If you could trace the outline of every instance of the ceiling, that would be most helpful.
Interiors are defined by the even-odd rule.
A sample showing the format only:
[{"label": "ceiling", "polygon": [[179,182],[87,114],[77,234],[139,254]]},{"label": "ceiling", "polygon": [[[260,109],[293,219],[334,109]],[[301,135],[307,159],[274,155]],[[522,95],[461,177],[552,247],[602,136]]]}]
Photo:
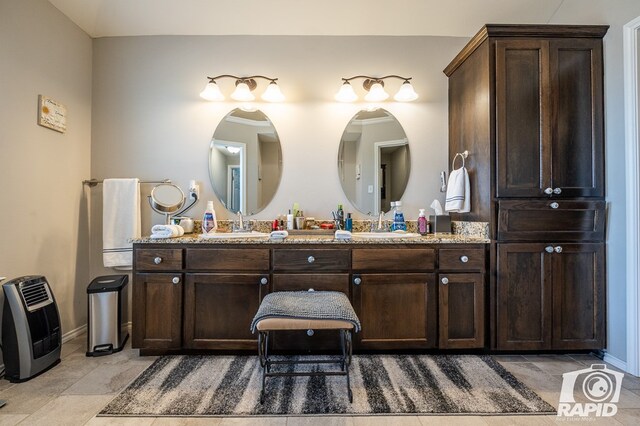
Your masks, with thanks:
[{"label": "ceiling", "polygon": [[548,23],[565,0],[336,0],[313,1],[309,0],[48,0],[92,37],[134,36],[147,35],[383,35],[388,36],[419,35],[471,37],[485,23]]}]

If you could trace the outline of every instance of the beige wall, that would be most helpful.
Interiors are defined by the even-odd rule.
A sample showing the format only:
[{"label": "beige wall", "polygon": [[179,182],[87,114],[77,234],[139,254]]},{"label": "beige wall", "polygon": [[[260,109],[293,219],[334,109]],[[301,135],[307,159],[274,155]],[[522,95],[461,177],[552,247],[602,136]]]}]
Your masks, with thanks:
[{"label": "beige wall", "polygon": [[[86,288],[89,278],[89,244],[87,206],[81,181],[89,177],[91,145],[91,114],[92,40],[46,0],[0,0],[0,160],[0,276],[11,278],[31,274],[45,275],[50,283],[59,306],[64,334],[86,324]],[[66,105],[68,112],[67,132],[62,134],[37,125],[37,102],[39,94],[46,95]]]},{"label": "beige wall", "polygon": [[[254,218],[271,219],[287,212],[297,201],[307,216],[328,219],[339,203],[356,218],[364,216],[355,212],[341,188],[337,167],[337,153],[343,130],[349,121],[365,104],[340,104],[332,99],[343,78],[365,73],[376,75],[399,74],[414,77],[414,87],[421,97],[418,102],[405,104],[389,102],[383,104],[402,124],[411,145],[411,177],[403,200],[406,217],[416,219],[419,208],[426,208],[435,197],[444,198],[438,189],[439,171],[447,169],[447,80],[442,70],[467,41],[463,38],[437,37],[364,37],[192,36],[145,37],[102,38],[94,40],[93,86],[92,175],[98,178],[135,176],[145,179],[171,179],[185,189],[190,179],[198,180],[201,188],[201,201],[189,214],[201,217],[208,200],[213,200],[219,218],[231,217],[214,196],[208,174],[209,142],[220,120],[239,104],[235,102],[210,103],[198,98],[208,76],[230,73],[238,75],[260,74],[277,77],[288,102],[277,104],[258,103],[259,107],[273,122],[282,144],[283,172],[281,184],[272,202]],[[93,223],[92,254],[101,252],[101,187],[92,189]],[[143,186],[143,234],[149,234],[150,226],[162,219],[149,209],[146,197],[152,186]],[[92,276],[106,272],[97,256],[92,265]],[[219,84],[227,95],[231,92],[233,81],[223,79]],[[401,81],[388,81],[387,86],[392,93],[399,88]],[[260,81],[259,90],[263,90],[267,83]],[[361,86],[354,88],[364,96]]]}]

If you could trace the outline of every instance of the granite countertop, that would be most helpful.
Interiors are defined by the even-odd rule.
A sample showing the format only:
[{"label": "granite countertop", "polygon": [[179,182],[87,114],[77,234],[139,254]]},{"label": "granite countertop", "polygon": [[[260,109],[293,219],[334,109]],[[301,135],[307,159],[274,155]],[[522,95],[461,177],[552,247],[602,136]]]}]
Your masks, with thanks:
[{"label": "granite countertop", "polygon": [[480,244],[490,243],[489,239],[482,236],[476,236],[440,233],[438,234],[430,234],[425,236],[410,238],[388,238],[365,239],[355,237],[350,240],[337,240],[331,235],[297,235],[289,236],[283,240],[272,240],[266,237],[246,238],[202,238],[197,234],[185,235],[181,237],[174,238],[158,239],[147,237],[132,239],[133,243],[140,243],[144,244],[148,243],[195,244],[213,245],[246,244],[326,244],[368,245],[375,244]]},{"label": "granite countertop", "polygon": [[[321,245],[332,244],[362,245],[383,244],[483,244],[490,243],[488,228],[488,222],[453,222],[452,233],[437,233],[418,237],[400,238],[396,237],[390,238],[375,238],[369,239],[354,237],[350,240],[339,240],[335,239],[332,231],[321,231],[314,235],[314,232],[306,232],[302,234],[297,234],[301,231],[292,231],[285,240],[272,240],[266,237],[246,238],[201,238],[198,233],[188,234],[175,238],[152,238],[148,236],[129,240],[137,244],[152,244],[156,243],[221,245],[266,244],[317,244]],[[409,232],[414,232],[415,224],[409,223]],[[228,224],[224,224],[224,230],[228,230]],[[257,229],[268,234],[267,230]],[[226,233],[218,231],[222,234]]]}]

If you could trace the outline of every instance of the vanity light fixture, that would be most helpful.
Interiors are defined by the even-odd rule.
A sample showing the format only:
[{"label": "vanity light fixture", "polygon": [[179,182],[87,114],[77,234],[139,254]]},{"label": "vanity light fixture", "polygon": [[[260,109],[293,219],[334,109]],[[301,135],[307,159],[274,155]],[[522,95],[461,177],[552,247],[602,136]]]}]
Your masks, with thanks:
[{"label": "vanity light fixture", "polygon": [[225,146],[226,149],[230,154],[234,155],[240,152],[242,148],[230,146]]},{"label": "vanity light fixture", "polygon": [[369,102],[378,102],[386,100],[389,96],[384,87],[384,80],[392,78],[399,79],[404,81],[397,93],[393,96],[395,100],[401,102],[409,102],[418,98],[418,95],[413,88],[410,81],[413,77],[404,77],[396,75],[389,75],[382,77],[375,77],[363,75],[359,75],[348,78],[342,78],[343,83],[335,97],[336,100],[342,102],[355,102],[358,98],[349,81],[356,79],[364,79],[363,85],[364,89],[368,92],[365,96],[365,100]]},{"label": "vanity light fixture", "polygon": [[264,101],[271,102],[282,102],[285,98],[276,82],[279,79],[258,75],[244,77],[240,77],[232,75],[220,75],[213,77],[207,77],[209,81],[200,95],[203,99],[214,101],[223,101],[225,98],[218,85],[216,80],[224,78],[230,78],[235,79],[235,84],[236,88],[230,96],[234,100],[244,102],[249,102],[255,100],[255,95],[251,92],[257,88],[257,84],[256,79],[264,79],[270,82],[261,97]]}]

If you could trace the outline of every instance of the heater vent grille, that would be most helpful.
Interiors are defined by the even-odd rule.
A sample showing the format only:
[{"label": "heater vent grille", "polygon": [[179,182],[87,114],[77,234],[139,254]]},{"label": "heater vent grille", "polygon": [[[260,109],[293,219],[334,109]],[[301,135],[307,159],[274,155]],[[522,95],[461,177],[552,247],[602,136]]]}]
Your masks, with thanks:
[{"label": "heater vent grille", "polygon": [[47,283],[44,281],[26,282],[21,283],[18,289],[23,300],[25,306],[29,312],[33,311],[53,303],[53,299]]}]

